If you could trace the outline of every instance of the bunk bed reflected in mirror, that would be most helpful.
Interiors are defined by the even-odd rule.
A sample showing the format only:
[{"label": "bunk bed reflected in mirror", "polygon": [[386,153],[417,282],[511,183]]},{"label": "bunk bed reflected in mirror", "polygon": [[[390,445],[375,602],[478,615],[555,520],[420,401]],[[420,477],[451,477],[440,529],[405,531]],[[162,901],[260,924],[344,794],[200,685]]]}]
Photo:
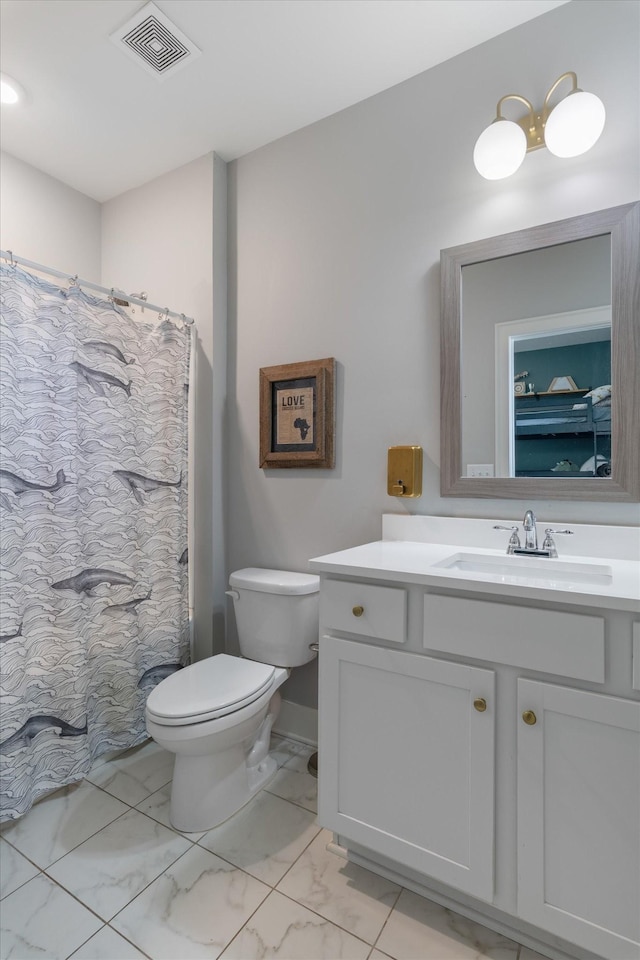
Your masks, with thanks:
[{"label": "bunk bed reflected in mirror", "polygon": [[557,477],[561,479],[611,476],[611,311],[609,305],[561,314],[496,324],[496,419],[495,442],[496,475],[508,477]]},{"label": "bunk bed reflected in mirror", "polygon": [[[558,475],[559,480],[569,477],[611,477],[611,401],[610,330],[608,339],[572,343],[571,358],[586,360],[592,368],[602,367],[600,372],[580,381],[590,386],[579,388],[571,376],[554,377],[546,391],[536,392],[533,380],[526,394],[514,396],[515,405],[513,418],[514,460],[510,476],[522,477]],[[563,350],[558,346],[534,348],[529,343],[514,345],[514,356],[523,357],[528,346],[534,355],[528,358],[531,374],[537,377],[536,366]]]},{"label": "bunk bed reflected in mirror", "polygon": [[640,345],[638,333],[638,307],[640,240],[640,204],[635,203],[441,251],[442,332],[441,441],[441,491],[443,496],[494,497],[629,501],[640,501],[640,459],[636,437],[640,434]]}]

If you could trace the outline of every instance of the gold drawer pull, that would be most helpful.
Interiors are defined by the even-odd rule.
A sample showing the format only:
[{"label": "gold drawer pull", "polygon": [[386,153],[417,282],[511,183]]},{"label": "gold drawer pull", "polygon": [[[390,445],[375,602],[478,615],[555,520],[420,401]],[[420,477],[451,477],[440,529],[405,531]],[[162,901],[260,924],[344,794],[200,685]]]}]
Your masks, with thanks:
[{"label": "gold drawer pull", "polygon": [[355,617],[360,617],[363,615],[364,611],[364,607],[360,605],[357,605],[353,607],[352,612]]},{"label": "gold drawer pull", "polygon": [[473,704],[474,708],[479,712],[484,712],[487,708],[487,704],[485,698],[476,698]]},{"label": "gold drawer pull", "polygon": [[537,720],[536,714],[531,710],[527,710],[522,713],[522,718],[525,723],[529,725],[533,725],[536,724]]}]

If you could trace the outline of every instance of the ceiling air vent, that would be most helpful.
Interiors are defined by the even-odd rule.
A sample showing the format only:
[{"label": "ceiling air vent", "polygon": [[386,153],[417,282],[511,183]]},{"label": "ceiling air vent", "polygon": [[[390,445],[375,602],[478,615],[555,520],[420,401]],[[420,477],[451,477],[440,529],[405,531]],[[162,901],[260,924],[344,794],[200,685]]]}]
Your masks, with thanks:
[{"label": "ceiling air vent", "polygon": [[200,56],[201,51],[150,1],[120,28],[110,35],[110,39],[114,42],[149,73],[159,79],[164,79]]}]

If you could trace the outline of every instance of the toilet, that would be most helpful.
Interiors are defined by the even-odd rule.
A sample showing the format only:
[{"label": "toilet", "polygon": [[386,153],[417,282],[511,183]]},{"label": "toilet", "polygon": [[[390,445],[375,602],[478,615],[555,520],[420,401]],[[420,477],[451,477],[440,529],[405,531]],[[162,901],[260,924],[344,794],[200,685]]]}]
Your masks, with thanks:
[{"label": "toilet", "polygon": [[246,568],[230,574],[228,595],[233,598],[241,657],[220,654],[195,663],[165,678],[151,691],[146,704],[146,729],[155,742],[176,755],[171,795],[170,821],[177,830],[188,832],[207,830],[221,823],[247,803],[274,775],[278,766],[269,751],[271,729],[279,713],[281,699],[278,689],[293,669],[315,658],[317,641],[319,577],[312,575],[262,568]]}]

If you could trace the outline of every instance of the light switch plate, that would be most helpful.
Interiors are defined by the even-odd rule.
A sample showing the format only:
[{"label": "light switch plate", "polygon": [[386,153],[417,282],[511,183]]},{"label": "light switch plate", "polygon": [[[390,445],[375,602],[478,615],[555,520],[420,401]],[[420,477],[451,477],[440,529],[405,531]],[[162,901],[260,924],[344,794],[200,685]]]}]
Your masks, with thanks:
[{"label": "light switch plate", "polygon": [[494,464],[467,464],[467,477],[494,477]]}]

